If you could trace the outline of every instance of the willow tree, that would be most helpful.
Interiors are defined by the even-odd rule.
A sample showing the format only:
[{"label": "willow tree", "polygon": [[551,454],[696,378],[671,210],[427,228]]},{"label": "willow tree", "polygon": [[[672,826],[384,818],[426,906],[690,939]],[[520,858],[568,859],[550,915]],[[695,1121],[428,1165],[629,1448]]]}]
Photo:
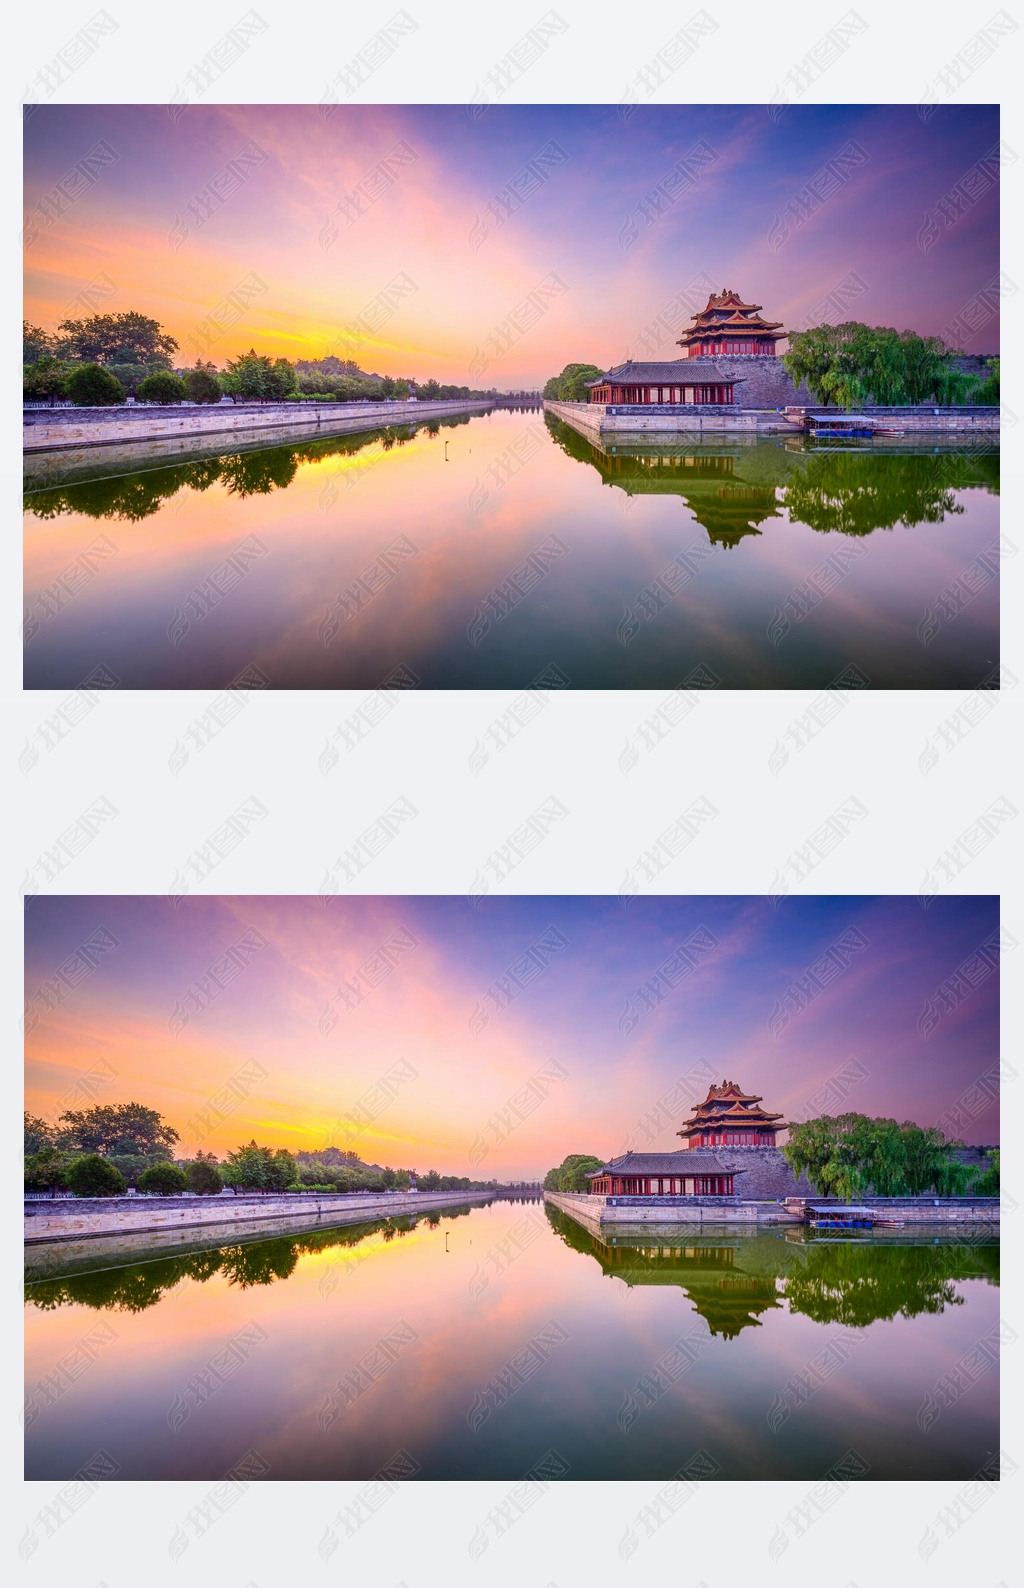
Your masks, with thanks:
[{"label": "willow tree", "polygon": [[924,337],[907,330],[899,332],[890,327],[870,327],[860,322],[847,322],[834,326],[825,325],[790,334],[790,349],[781,359],[797,386],[802,379],[820,402],[837,404],[848,411],[868,399],[881,406],[913,405],[932,401],[944,406],[965,403],[978,381],[964,373],[954,361],[956,353],[937,337]]}]

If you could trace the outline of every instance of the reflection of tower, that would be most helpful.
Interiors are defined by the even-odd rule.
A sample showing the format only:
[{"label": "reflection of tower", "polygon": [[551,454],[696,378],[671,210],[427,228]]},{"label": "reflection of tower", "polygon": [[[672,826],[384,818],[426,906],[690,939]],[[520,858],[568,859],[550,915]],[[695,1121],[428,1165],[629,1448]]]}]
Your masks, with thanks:
[{"label": "reflection of tower", "polygon": [[782,1307],[774,1275],[747,1274],[737,1262],[737,1246],[716,1247],[673,1245],[632,1246],[606,1243],[594,1238],[594,1252],[606,1273],[622,1280],[627,1286],[677,1285],[708,1325],[711,1335],[732,1340],[746,1327],[760,1327],[760,1313]]},{"label": "reflection of tower", "polygon": [[591,457],[606,483],[618,486],[629,495],[677,495],[682,499],[711,542],[724,547],[734,546],[747,535],[760,535],[759,523],[782,516],[774,484],[748,482],[736,477],[736,454],[624,453],[603,454],[595,446]]}]

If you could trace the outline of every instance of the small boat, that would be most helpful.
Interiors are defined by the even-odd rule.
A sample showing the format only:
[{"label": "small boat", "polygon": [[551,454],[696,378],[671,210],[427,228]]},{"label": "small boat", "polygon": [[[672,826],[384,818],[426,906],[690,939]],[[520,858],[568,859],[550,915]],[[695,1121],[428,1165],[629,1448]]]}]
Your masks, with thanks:
[{"label": "small boat", "polygon": [[890,428],[876,427],[873,433],[877,436],[904,436],[905,430],[901,428]]}]

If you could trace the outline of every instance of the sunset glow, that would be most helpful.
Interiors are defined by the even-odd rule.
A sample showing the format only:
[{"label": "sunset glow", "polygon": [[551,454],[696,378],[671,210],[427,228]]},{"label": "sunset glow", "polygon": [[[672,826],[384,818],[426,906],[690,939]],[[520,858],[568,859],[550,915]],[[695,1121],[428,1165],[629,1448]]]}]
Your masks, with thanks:
[{"label": "sunset glow", "polygon": [[[888,899],[802,899],[650,898],[487,898],[477,907],[464,898],[211,898],[35,897],[28,907],[26,957],[27,1109],[50,1120],[65,1108],[135,1099],[159,1110],[180,1133],[182,1157],[201,1147],[221,1155],[249,1137],[295,1150],[350,1146],[369,1162],[487,1178],[537,1177],[571,1151],[611,1154],[640,1139],[651,1150],[674,1151],[685,1108],[653,1126],[660,1099],[683,1079],[696,1100],[712,1079],[734,1078],[789,1120],[848,1109],[935,1124],[970,1093],[968,1125],[948,1132],[980,1144],[999,1140],[994,1088],[983,1079],[998,1061],[997,901],[984,898]],[[842,1071],[847,1098],[824,1107],[815,1094]]]},{"label": "sunset glow", "polygon": [[[972,203],[943,207],[947,196],[998,143],[998,115],[992,107],[943,105],[925,122],[913,107],[794,107],[773,120],[764,107],[689,106],[491,107],[475,121],[463,107],[334,106],[39,106],[26,126],[26,317],[50,331],[64,318],[134,309],[157,318],[180,343],[182,364],[200,353],[220,364],[247,348],[295,359],[335,353],[377,373],[491,386],[538,385],[572,359],[608,364],[626,357],[678,357],[679,304],[653,334],[648,330],[683,291],[733,286],[789,328],[801,328],[840,284],[856,277],[856,297],[839,317],[942,335],[998,270],[998,195],[995,183],[971,183]],[[961,342],[965,352],[998,351],[998,320],[990,310]],[[490,340],[542,282],[559,285],[511,336]],[[852,141],[861,153],[839,183],[818,178]],[[53,204],[52,193],[82,162],[90,175],[68,183],[75,200]],[[681,187],[667,176],[689,160],[696,176]],[[809,209],[799,196],[815,184],[829,196]],[[649,195],[666,181],[673,200],[653,208]]]}]

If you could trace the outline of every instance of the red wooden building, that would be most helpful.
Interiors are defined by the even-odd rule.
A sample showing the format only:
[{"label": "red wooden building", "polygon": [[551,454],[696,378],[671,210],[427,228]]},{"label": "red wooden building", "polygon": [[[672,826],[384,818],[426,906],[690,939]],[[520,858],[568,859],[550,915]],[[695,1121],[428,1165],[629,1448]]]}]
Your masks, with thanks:
[{"label": "red wooden building", "polygon": [[760,316],[761,305],[746,305],[732,289],[724,289],[720,295],[710,295],[706,309],[692,316],[693,322],[676,344],[684,348],[688,358],[719,355],[742,356],[774,356],[777,343],[787,336],[781,322],[766,322]]},{"label": "red wooden building", "polygon": [[635,363],[630,360],[588,383],[591,403],[611,404],[712,405],[734,404],[736,377],[724,375],[710,359],[681,358],[673,361]]},{"label": "red wooden building", "polygon": [[690,1150],[724,1146],[751,1146],[774,1147],[777,1132],[787,1128],[781,1114],[769,1113],[759,1107],[763,1097],[745,1094],[734,1081],[725,1081],[719,1086],[711,1086],[706,1099],[694,1107],[690,1118],[678,1133]]},{"label": "red wooden building", "polygon": [[734,1176],[744,1171],[725,1168],[712,1153],[682,1149],[672,1153],[629,1153],[587,1174],[591,1194],[658,1196],[694,1196],[701,1195],[734,1196]]}]

